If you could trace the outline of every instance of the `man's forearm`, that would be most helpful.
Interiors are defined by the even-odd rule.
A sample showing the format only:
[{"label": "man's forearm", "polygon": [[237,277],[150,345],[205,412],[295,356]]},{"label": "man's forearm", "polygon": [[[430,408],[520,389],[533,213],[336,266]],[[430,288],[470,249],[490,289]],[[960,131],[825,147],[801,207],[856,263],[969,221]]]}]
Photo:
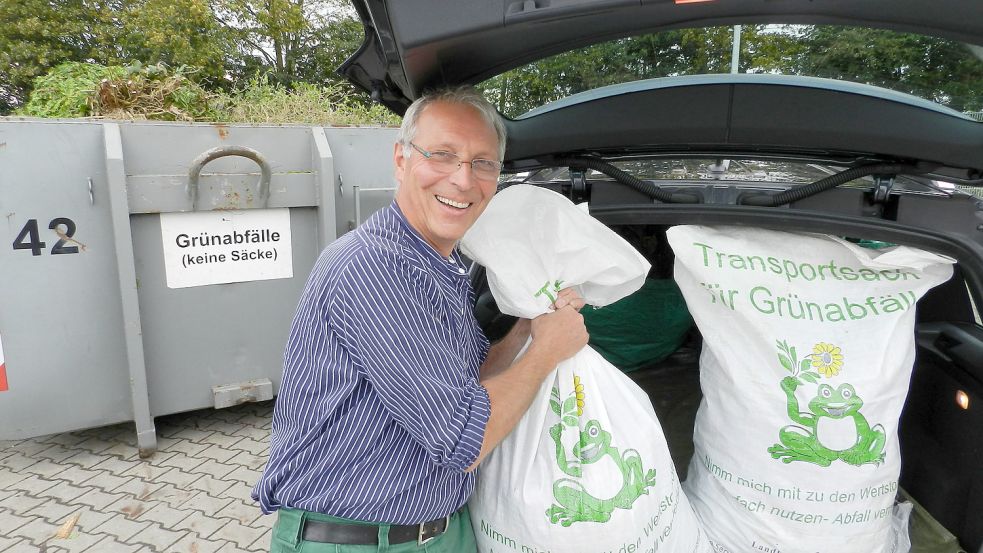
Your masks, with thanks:
[{"label": "man's forearm", "polygon": [[520,318],[506,336],[491,346],[487,358],[480,368],[480,374],[482,381],[495,375],[508,368],[515,359],[521,349],[526,343],[530,335],[531,320]]},{"label": "man's forearm", "polygon": [[560,361],[553,353],[532,345],[515,363],[507,366],[488,377],[482,374],[481,382],[488,392],[491,408],[491,414],[486,425],[483,443],[477,459],[467,471],[474,470],[480,463],[513,429],[529,407],[547,375],[554,370]]},{"label": "man's forearm", "polygon": [[[577,305],[573,301],[528,323],[528,332],[532,339],[524,354],[513,363],[508,355],[519,349],[526,332],[523,328],[513,329],[509,341],[501,345],[502,349],[496,354],[503,357],[493,359],[487,371],[482,370],[481,385],[487,390],[490,403],[490,415],[487,421],[480,452],[475,461],[467,470],[472,470],[510,433],[529,407],[547,376],[552,373],[560,362],[573,356],[587,344],[589,338]],[[509,365],[502,369],[499,362],[504,362]]]}]

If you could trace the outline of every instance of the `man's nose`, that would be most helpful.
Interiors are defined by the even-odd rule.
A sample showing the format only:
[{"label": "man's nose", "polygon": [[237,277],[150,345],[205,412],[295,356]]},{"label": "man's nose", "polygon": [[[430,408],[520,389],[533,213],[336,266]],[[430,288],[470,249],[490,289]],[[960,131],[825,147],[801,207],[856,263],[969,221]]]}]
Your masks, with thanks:
[{"label": "man's nose", "polygon": [[450,174],[450,182],[460,189],[465,190],[469,189],[475,185],[474,179],[475,179],[470,162],[463,162],[463,160],[457,170]]}]

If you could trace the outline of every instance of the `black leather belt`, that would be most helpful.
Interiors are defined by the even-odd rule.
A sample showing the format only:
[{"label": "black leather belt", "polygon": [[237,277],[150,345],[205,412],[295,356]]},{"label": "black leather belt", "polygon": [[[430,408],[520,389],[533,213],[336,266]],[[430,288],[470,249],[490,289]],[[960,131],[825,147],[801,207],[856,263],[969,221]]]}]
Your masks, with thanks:
[{"label": "black leather belt", "polygon": [[[350,545],[369,545],[378,544],[379,525],[364,525],[312,520],[306,519],[302,532],[302,539],[306,541]],[[440,535],[446,531],[449,526],[449,517],[417,525],[390,525],[388,535],[390,544],[396,544],[414,541],[421,545]]]}]

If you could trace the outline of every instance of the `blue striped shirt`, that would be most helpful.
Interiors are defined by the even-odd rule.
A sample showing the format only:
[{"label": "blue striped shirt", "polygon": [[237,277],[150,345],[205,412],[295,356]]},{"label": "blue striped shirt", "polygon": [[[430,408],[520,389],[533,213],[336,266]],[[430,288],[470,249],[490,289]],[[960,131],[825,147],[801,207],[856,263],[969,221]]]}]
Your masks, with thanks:
[{"label": "blue striped shirt", "polygon": [[266,514],[286,506],[362,521],[413,524],[444,517],[464,505],[474,489],[476,474],[464,472],[478,457],[490,411],[488,392],[478,383],[478,371],[490,347],[473,316],[473,292],[459,253],[445,259],[412,228],[394,202],[324,250],[312,270],[293,321],[284,357],[283,380],[274,411],[269,461],[252,494]]}]

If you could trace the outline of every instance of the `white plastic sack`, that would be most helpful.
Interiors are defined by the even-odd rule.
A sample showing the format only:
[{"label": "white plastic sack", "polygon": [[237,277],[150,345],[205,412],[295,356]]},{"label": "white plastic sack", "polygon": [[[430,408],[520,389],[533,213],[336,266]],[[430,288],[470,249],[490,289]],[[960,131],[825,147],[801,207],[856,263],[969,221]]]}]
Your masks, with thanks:
[{"label": "white plastic sack", "polygon": [[718,552],[843,553],[902,553],[908,549],[907,512],[894,506],[901,464],[897,428],[908,388],[914,357],[914,305],[927,290],[951,278],[951,259],[912,248],[866,249],[830,236],[733,227],[674,226],[667,234],[676,257],[675,277],[705,341],[700,362],[703,396],[695,426],[695,452],[684,487]]},{"label": "white plastic sack", "polygon": [[[661,427],[644,391],[587,346],[547,378],[531,406],[514,430],[481,465],[477,488],[469,505],[479,552],[570,553],[650,553],[664,551],[691,553],[709,551],[709,544],[697,526],[695,515],[682,493]],[[514,186],[499,193],[462,241],[465,254],[486,267],[492,292],[502,312],[530,319],[547,312],[558,289],[575,286],[589,305],[607,305],[641,288],[650,264],[622,239],[557,193],[530,186]]]}]

